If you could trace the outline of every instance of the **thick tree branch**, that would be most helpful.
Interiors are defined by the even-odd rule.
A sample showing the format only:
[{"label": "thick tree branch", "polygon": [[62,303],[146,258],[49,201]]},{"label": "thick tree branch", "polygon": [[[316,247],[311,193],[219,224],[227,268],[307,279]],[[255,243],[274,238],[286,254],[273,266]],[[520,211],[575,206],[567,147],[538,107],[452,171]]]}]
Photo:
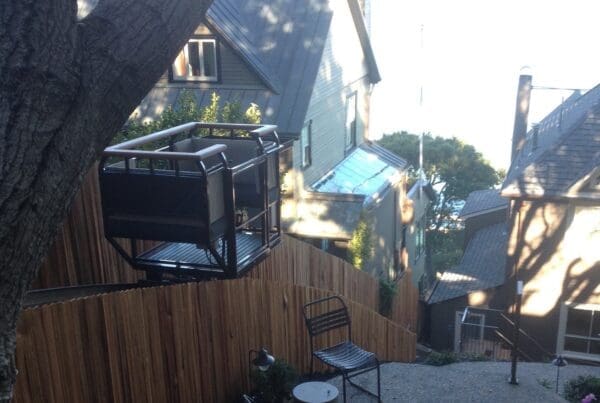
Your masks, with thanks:
[{"label": "thick tree branch", "polygon": [[68,210],[82,177],[105,146],[165,70],[202,18],[211,1],[193,0],[162,1],[154,0],[103,0],[89,16],[77,23],[75,1],[50,1],[20,0],[0,2],[0,402],[10,399],[15,378],[14,357],[16,326],[22,299]]}]

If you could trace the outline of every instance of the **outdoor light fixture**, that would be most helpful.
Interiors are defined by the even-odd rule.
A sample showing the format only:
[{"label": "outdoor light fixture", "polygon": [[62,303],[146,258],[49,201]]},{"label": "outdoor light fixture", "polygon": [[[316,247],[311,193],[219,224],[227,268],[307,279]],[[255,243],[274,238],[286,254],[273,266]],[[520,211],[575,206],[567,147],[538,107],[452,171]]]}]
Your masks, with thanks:
[{"label": "outdoor light fixture", "polygon": [[561,367],[564,367],[568,365],[567,361],[560,355],[558,355],[552,362],[553,365],[557,367],[556,386],[556,393],[558,393],[559,377],[559,372]]},{"label": "outdoor light fixture", "polygon": [[260,349],[259,351],[255,350],[249,350],[249,358],[250,360],[253,354],[257,357],[251,360],[252,365],[257,368],[261,371],[266,371],[272,366],[276,359],[271,355],[268,352],[265,348]]}]

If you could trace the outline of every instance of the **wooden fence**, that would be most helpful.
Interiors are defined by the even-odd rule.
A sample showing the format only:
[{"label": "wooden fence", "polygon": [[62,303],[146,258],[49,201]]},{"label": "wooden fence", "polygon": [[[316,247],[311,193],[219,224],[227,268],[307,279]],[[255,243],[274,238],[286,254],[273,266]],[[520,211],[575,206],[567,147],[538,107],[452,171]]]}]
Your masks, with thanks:
[{"label": "wooden fence", "polygon": [[[98,181],[97,168],[93,168],[87,175],[72,207],[70,215],[65,221],[52,248],[40,270],[37,280],[33,283],[33,288],[48,288],[102,283],[119,283],[136,282],[143,275],[130,267],[117,253],[104,237]],[[379,292],[379,281],[366,272],[361,272],[345,261],[298,240],[284,235],[282,245],[274,249],[271,255],[256,268],[251,271],[250,277],[284,282],[325,289],[343,295],[372,309],[378,310]],[[398,293],[394,301],[390,319],[415,331],[417,324],[418,291],[412,284],[410,272],[406,272],[398,282]]]},{"label": "wooden fence", "polygon": [[[29,309],[23,312],[18,330],[17,349],[18,373],[14,402],[109,402],[229,402],[248,389],[248,350],[265,346],[278,357],[284,358],[302,372],[309,370],[309,344],[300,309],[304,303],[333,293],[315,288],[254,279],[241,279],[139,289],[107,294]],[[382,360],[409,361],[414,360],[416,336],[360,304],[347,300],[353,321],[353,333],[356,343],[375,352]],[[399,381],[383,377],[383,384]]]},{"label": "wooden fence", "polygon": [[[329,290],[362,304],[378,312],[379,302],[379,281],[370,274],[359,270],[347,262],[323,251],[307,243],[288,236],[283,236],[282,245],[274,249],[271,255],[250,272],[249,277],[283,282]],[[412,285],[411,272],[407,270],[397,283],[397,294],[394,298],[391,313],[389,318],[394,322],[405,326],[415,332],[417,324],[418,290]]]},{"label": "wooden fence", "polygon": [[[72,205],[70,213],[57,235],[56,239],[39,271],[38,276],[32,285],[34,289],[50,288],[105,283],[123,283],[134,282],[143,277],[140,273],[132,269],[104,237],[99,185],[97,168],[94,166],[87,175]],[[122,246],[128,248],[127,244]]]}]

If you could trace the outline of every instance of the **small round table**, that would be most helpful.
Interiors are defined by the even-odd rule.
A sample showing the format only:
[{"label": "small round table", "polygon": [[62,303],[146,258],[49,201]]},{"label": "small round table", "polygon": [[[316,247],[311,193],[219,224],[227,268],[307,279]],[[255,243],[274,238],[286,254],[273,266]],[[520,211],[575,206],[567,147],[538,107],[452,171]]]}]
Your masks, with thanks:
[{"label": "small round table", "polygon": [[312,382],[307,382],[297,385],[293,390],[293,396],[296,400],[296,401],[308,403],[324,403],[337,401],[336,400],[339,394],[338,389],[334,386],[325,382],[319,382],[316,381]]}]

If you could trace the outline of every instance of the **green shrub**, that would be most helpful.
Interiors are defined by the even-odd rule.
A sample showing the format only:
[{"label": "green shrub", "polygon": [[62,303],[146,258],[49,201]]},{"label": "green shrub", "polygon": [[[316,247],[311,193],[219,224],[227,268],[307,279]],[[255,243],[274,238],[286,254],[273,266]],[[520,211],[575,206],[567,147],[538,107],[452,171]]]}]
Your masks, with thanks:
[{"label": "green shrub", "polygon": [[357,226],[348,245],[348,261],[354,266],[359,269],[364,268],[365,263],[369,261],[373,254],[372,227],[370,221],[362,212]]},{"label": "green shrub", "polygon": [[[155,120],[144,122],[134,119],[127,124],[114,138],[112,144],[116,144],[162,130],[193,121],[214,122],[239,123],[260,124],[261,114],[260,108],[252,102],[244,113],[242,109],[240,102],[236,100],[230,102],[226,102],[221,109],[219,95],[213,92],[211,96],[211,102],[202,109],[198,104],[196,98],[193,92],[188,89],[183,89],[174,105],[169,105],[165,109]],[[167,144],[152,144],[153,149]],[[221,134],[217,132],[214,134]]]},{"label": "green shrub", "polygon": [[589,394],[591,393],[600,398],[600,378],[594,376],[589,375],[585,376],[580,376],[565,382],[564,393],[564,398],[571,402],[579,402]]},{"label": "green shrub", "polygon": [[388,316],[391,314],[392,307],[394,298],[397,293],[397,286],[395,281],[388,279],[382,276],[379,281],[379,312],[381,315]]},{"label": "green shrub", "polygon": [[478,353],[462,353],[459,358],[461,360],[459,361],[478,362],[487,361],[491,361],[491,357],[488,356],[484,354]]},{"label": "green shrub", "polygon": [[428,356],[424,362],[426,365],[441,366],[446,365],[458,362],[460,361],[459,357],[453,352],[448,351],[442,352],[436,352],[434,351]]},{"label": "green shrub", "polygon": [[276,359],[273,365],[265,372],[255,369],[251,370],[251,379],[256,389],[256,392],[262,401],[270,403],[280,403],[287,399],[291,399],[291,393],[298,380],[298,375],[296,370],[283,359]]}]

